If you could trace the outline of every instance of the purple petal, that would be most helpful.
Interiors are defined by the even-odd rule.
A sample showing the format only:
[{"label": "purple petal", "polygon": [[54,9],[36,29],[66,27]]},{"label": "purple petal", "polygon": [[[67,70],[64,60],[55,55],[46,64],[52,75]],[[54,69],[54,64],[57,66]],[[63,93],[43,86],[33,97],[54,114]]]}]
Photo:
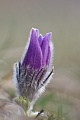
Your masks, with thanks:
[{"label": "purple petal", "polygon": [[48,46],[48,52],[46,61],[46,65],[49,65],[51,56],[50,46]]},{"label": "purple petal", "polygon": [[39,44],[38,37],[38,30],[37,30],[33,28],[31,32],[30,40],[30,44],[29,45],[28,50],[24,58],[22,65],[27,66],[25,65],[30,65],[32,68],[37,69],[41,68],[42,64],[42,53],[41,48]]},{"label": "purple petal", "polygon": [[41,46],[43,39],[43,37],[40,33],[38,40],[40,45]]},{"label": "purple petal", "polygon": [[45,40],[43,40],[41,48],[42,50],[43,58],[42,62],[42,66],[45,66],[46,65],[46,61],[48,52],[48,42]]},{"label": "purple petal", "polygon": [[47,33],[43,39],[41,47],[43,57],[42,64],[44,67],[48,62],[49,61],[47,57],[48,57],[48,54],[50,54],[49,51],[49,47],[48,49],[51,36],[51,33]]}]

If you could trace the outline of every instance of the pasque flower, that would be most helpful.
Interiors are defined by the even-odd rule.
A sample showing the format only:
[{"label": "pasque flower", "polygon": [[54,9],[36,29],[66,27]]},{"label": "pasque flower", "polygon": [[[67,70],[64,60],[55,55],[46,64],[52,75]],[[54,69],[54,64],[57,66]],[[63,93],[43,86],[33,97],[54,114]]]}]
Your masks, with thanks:
[{"label": "pasque flower", "polygon": [[18,95],[24,96],[29,99],[30,102],[34,102],[44,90],[46,85],[48,84],[51,78],[53,73],[52,63],[53,59],[52,61],[53,53],[53,45],[51,40],[52,36],[52,35],[51,31],[50,33],[45,33],[47,34],[43,37],[40,33],[39,35],[39,30],[34,28],[33,27],[30,33],[29,42],[25,49],[24,53],[21,59],[22,60],[14,64],[14,80],[16,87]]}]

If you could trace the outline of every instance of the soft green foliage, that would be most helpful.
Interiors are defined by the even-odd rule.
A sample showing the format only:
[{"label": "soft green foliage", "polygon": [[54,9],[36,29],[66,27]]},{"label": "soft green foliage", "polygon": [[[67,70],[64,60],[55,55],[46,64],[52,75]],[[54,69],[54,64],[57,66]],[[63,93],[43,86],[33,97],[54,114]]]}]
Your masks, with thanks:
[{"label": "soft green foliage", "polygon": [[47,120],[68,120],[69,118],[69,116],[68,115],[70,110],[72,110],[72,106],[71,105],[67,100],[68,99],[64,99],[59,96],[54,92],[55,93],[52,92],[50,93],[46,95],[45,95],[37,101],[35,108],[35,111],[37,109],[41,110],[39,109],[44,109],[44,112],[48,112],[46,113],[47,115],[48,116],[44,119]]},{"label": "soft green foliage", "polygon": [[51,101],[52,101],[53,98],[55,94],[53,93],[46,95],[42,97],[42,98],[38,100],[37,104],[42,107],[45,108],[46,105],[47,107],[47,104]]},{"label": "soft green foliage", "polygon": [[[41,116],[41,114],[36,118],[34,119],[43,120],[69,120],[68,115],[69,114],[66,114],[63,108],[63,105],[61,104],[57,104],[56,110],[55,107],[54,109],[53,107],[54,111],[52,110],[48,110],[48,108],[45,109],[44,112],[44,116]],[[24,97],[20,96],[18,99],[18,97],[14,99],[17,104],[21,106],[24,110],[25,111],[25,115],[27,115],[27,111],[29,108],[29,104],[30,106],[29,101],[29,100]],[[53,106],[52,102],[54,98],[55,93],[54,96],[52,92],[51,94],[49,94],[45,96],[37,102],[38,106],[37,107],[40,105],[41,107],[42,105],[44,109],[46,105],[47,106],[49,103],[50,105],[50,101],[52,105]]]},{"label": "soft green foliage", "polygon": [[37,120],[70,120],[67,114],[66,113],[64,114],[63,108],[61,104],[60,104],[57,109],[57,113],[55,112],[56,113],[49,111],[46,113],[46,117],[42,117],[42,119],[39,115],[40,118]]}]

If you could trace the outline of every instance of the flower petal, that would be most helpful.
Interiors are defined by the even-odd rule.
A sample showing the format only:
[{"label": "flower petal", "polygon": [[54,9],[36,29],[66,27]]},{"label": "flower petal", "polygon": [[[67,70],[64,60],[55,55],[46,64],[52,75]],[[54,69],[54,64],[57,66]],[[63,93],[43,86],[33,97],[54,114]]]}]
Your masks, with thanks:
[{"label": "flower petal", "polygon": [[38,33],[39,31],[38,30],[33,28],[31,32],[30,41],[30,42],[27,52],[25,56],[22,64],[25,66],[28,65],[30,65],[32,68],[37,69],[41,68],[42,64],[42,53],[41,48],[39,44],[38,37]]},{"label": "flower petal", "polygon": [[46,65],[49,65],[51,56],[51,53],[50,46],[48,46],[48,52],[46,61]]},{"label": "flower petal", "polygon": [[49,61],[47,57],[51,56],[47,54],[51,54],[49,52],[49,44],[51,37],[51,33],[47,33],[43,39],[41,47],[43,58],[42,62],[42,66],[46,66],[45,65],[50,63],[48,63]]},{"label": "flower petal", "polygon": [[40,33],[38,40],[40,45],[41,46],[43,39],[43,37]]}]

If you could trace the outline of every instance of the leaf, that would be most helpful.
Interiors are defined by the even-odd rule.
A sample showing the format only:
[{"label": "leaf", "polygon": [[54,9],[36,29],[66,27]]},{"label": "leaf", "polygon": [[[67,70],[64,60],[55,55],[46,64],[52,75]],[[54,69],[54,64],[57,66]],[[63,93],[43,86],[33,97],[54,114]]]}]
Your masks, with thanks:
[{"label": "leaf", "polygon": [[25,113],[26,113],[29,107],[29,100],[26,98],[21,96],[14,99],[14,101],[24,109]]}]

